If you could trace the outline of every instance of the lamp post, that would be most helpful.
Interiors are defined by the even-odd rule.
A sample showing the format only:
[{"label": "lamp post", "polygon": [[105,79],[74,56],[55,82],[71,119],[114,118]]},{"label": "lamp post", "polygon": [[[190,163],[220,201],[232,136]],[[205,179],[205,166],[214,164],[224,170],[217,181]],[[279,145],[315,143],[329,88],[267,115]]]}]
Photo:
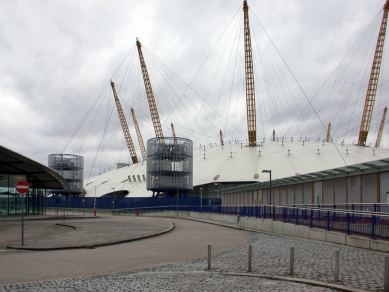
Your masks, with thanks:
[{"label": "lamp post", "polygon": [[219,183],[214,183],[214,184],[216,188],[216,190],[215,190],[217,194],[217,198],[219,199],[218,186]]},{"label": "lamp post", "polygon": [[272,201],[271,186],[272,186],[271,181],[271,170],[262,170],[262,173],[269,173],[270,177],[269,186],[270,191],[269,192],[270,205],[272,205]]},{"label": "lamp post", "polygon": [[202,210],[202,193],[203,189],[201,187],[200,190],[200,206]]},{"label": "lamp post", "polygon": [[111,188],[113,191],[113,201],[112,199],[113,210],[115,207],[115,188]]}]

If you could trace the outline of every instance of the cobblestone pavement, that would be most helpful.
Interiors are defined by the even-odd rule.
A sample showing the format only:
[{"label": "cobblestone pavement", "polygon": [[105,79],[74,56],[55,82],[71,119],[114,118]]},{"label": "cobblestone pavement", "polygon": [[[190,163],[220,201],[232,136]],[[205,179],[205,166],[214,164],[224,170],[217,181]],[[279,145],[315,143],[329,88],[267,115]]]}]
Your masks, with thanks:
[{"label": "cobblestone pavement", "polygon": [[[0,291],[332,291],[325,288],[310,286],[305,284],[251,277],[228,275],[222,274],[227,272],[246,273],[247,267],[248,243],[253,245],[253,257],[252,274],[262,274],[278,276],[289,276],[289,254],[291,245],[295,247],[295,258],[294,277],[314,280],[329,283],[334,283],[334,251],[340,249],[340,278],[338,284],[370,291],[383,290],[384,253],[339,245],[306,240],[292,237],[252,232],[241,232],[237,230],[232,230],[245,239],[240,244],[227,250],[213,249],[217,244],[216,240],[217,236],[211,241],[213,250],[211,273],[206,271],[207,267],[207,260],[205,256],[164,265],[157,267],[152,266],[145,269],[121,269],[122,272],[93,276],[55,280],[47,280],[9,285],[5,283],[0,287]],[[210,224],[177,219],[172,220],[176,225],[188,228],[193,228],[191,233],[177,237],[169,237],[179,234],[172,232],[156,238],[144,240],[144,248],[148,248],[146,242],[153,240],[157,243],[170,238],[173,246],[171,251],[172,255],[181,251],[179,247],[174,247],[175,243],[187,245],[186,253],[194,247],[194,238],[190,238],[189,234],[197,232],[196,236],[202,236],[204,232],[215,232],[219,229],[208,230]],[[146,261],[152,255],[145,253],[142,260]],[[207,243],[201,241],[205,255]]]},{"label": "cobblestone pavement", "polygon": [[[212,257],[212,271],[217,272],[232,272],[243,273],[247,271],[248,263],[248,245],[252,244],[253,253],[252,268],[253,273],[278,276],[289,276],[289,269],[290,247],[294,246],[295,252],[294,274],[293,277],[315,280],[330,283],[335,283],[334,278],[334,251],[340,249],[340,274],[338,283],[345,286],[374,291],[383,289],[384,279],[384,253],[332,244],[276,235],[261,233],[247,232],[249,239],[248,243],[223,253],[221,253]],[[150,271],[184,271],[203,270],[207,268],[207,264],[204,259],[197,259],[178,266],[172,265],[154,269]]]},{"label": "cobblestone pavement", "polygon": [[[38,239],[25,241],[23,248],[30,249],[55,249],[81,247],[93,247],[128,241],[135,239],[149,236],[169,231],[173,228],[172,223],[162,219],[136,218],[125,218],[115,217],[108,220],[98,218],[91,220],[69,220],[58,224],[70,225],[75,228],[72,232]],[[19,243],[7,247],[11,248],[22,248],[20,241]]]},{"label": "cobblestone pavement", "polygon": [[10,285],[6,287],[0,288],[0,291],[45,291],[49,292],[53,291],[89,291],[93,292],[100,291],[141,291],[145,292],[152,291],[157,291],[161,292],[168,291],[194,291],[192,292],[212,291],[312,291],[316,292],[335,291],[328,288],[313,286],[307,284],[284,281],[278,281],[255,277],[233,276],[229,276],[206,272],[196,273],[185,272],[183,273],[120,273],[112,275],[107,275],[95,277],[57,280],[49,281]]}]

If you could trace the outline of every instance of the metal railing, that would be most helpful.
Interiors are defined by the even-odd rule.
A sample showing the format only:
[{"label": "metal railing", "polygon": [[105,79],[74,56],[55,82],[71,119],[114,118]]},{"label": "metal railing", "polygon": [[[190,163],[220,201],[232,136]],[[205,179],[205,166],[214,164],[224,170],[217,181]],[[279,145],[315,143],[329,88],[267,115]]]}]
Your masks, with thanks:
[{"label": "metal railing", "polygon": [[287,205],[283,205],[281,206],[292,207],[290,206],[302,208],[300,207],[320,208],[331,209],[342,210],[346,210],[359,211],[363,212],[364,211],[370,212],[385,213],[389,214],[389,204],[385,203],[349,203],[347,204],[299,204]]},{"label": "metal railing", "polygon": [[129,214],[139,215],[142,213],[146,213],[164,211],[184,211],[214,213],[238,216],[238,222],[243,217],[250,217],[268,219],[316,228],[324,229],[328,231],[334,230],[344,232],[349,235],[366,235],[373,239],[380,238],[385,239],[389,239],[389,214],[378,212],[327,208],[317,207],[281,206],[269,205],[247,206],[163,206],[143,208],[121,209],[112,210],[114,215]]}]

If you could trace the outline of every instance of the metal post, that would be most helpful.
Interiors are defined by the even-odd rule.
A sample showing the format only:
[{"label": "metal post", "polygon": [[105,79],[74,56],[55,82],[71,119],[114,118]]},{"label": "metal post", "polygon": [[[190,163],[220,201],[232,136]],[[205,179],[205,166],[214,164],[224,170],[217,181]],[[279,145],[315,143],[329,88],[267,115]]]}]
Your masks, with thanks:
[{"label": "metal post", "polygon": [[310,216],[311,214],[310,219],[310,227],[313,228],[313,217],[314,211],[312,208],[310,211]]},{"label": "metal post", "polygon": [[115,203],[115,188],[110,188],[113,189],[113,195],[112,206],[113,208],[112,215],[114,215]]},{"label": "metal post", "polygon": [[384,290],[385,292],[389,292],[389,256],[387,253],[385,256],[385,263],[384,280]]},{"label": "metal post", "polygon": [[210,272],[211,268],[211,243],[208,243],[208,269]]},{"label": "metal post", "polygon": [[[270,180],[269,179],[270,189],[270,206],[272,203],[272,190],[271,175],[271,170],[269,170]],[[274,205],[274,202],[273,203]]]},{"label": "metal post", "polygon": [[202,193],[203,189],[201,187],[200,189],[200,211],[202,211]]},{"label": "metal post", "polygon": [[339,280],[339,250],[336,250],[335,253],[335,272],[334,279],[335,277],[335,282],[338,282]]},{"label": "metal post", "polygon": [[375,239],[375,230],[376,220],[376,216],[374,215],[372,215],[372,220],[371,235],[371,239]]},{"label": "metal post", "polygon": [[353,209],[352,218],[352,222],[354,225],[355,222],[355,218],[354,220],[355,216],[355,211],[354,213],[355,207],[353,203],[352,205],[352,211]]},{"label": "metal post", "polygon": [[273,207],[273,220],[275,221],[276,220],[276,216],[275,211],[276,211],[275,206],[274,204]]},{"label": "metal post", "polygon": [[294,247],[291,247],[290,250],[290,275],[293,275],[294,273]]},{"label": "metal post", "polygon": [[327,211],[327,231],[330,231],[330,211]]},{"label": "metal post", "polygon": [[249,248],[248,261],[248,272],[252,272],[252,244],[249,244]]},{"label": "metal post", "polygon": [[350,232],[350,214],[351,213],[347,212],[347,235],[348,235],[352,234]]},{"label": "metal post", "polygon": [[63,224],[65,224],[65,198],[64,194],[62,194],[63,204]]},{"label": "metal post", "polygon": [[21,228],[21,232],[22,232],[21,236],[22,246],[24,246],[24,212],[23,208],[24,210],[24,205],[23,194],[21,194],[22,202],[22,208],[21,212],[22,210],[21,225],[22,225]]}]

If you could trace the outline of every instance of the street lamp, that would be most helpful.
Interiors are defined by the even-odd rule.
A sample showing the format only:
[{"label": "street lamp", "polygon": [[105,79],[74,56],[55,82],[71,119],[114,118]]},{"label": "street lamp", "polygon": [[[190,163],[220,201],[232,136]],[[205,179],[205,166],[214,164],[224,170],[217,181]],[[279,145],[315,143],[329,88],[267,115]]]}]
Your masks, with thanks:
[{"label": "street lamp", "polygon": [[200,190],[200,204],[202,210],[202,193],[203,189],[201,187]]},{"label": "street lamp", "polygon": [[270,205],[272,205],[272,201],[271,188],[272,184],[271,183],[271,170],[262,170],[262,173],[269,173],[270,177],[269,186],[270,191],[269,192],[270,201]]},{"label": "street lamp", "polygon": [[113,201],[112,199],[113,210],[115,207],[115,188],[111,188],[113,191]]}]

